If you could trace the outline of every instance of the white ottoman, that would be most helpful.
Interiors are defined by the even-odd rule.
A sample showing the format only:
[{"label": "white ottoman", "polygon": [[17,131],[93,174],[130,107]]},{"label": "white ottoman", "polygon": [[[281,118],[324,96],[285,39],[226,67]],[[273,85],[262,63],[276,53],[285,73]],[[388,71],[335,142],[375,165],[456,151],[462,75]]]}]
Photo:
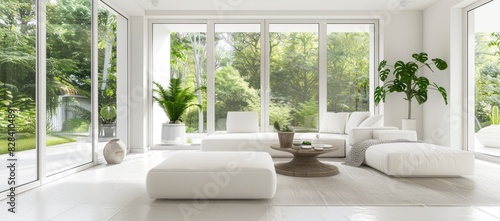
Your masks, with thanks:
[{"label": "white ottoman", "polygon": [[416,176],[416,177],[451,176],[470,175],[474,174],[475,158],[473,152],[459,150],[437,145],[422,143],[387,143],[370,146],[366,151],[365,156],[365,164],[389,175],[409,177]]},{"label": "white ottoman", "polygon": [[228,152],[222,151],[220,152],[179,152],[175,154],[150,170],[147,175],[146,185],[148,193],[151,198],[186,199],[252,199],[271,198],[275,195],[277,182],[274,164],[269,154],[262,152]]}]

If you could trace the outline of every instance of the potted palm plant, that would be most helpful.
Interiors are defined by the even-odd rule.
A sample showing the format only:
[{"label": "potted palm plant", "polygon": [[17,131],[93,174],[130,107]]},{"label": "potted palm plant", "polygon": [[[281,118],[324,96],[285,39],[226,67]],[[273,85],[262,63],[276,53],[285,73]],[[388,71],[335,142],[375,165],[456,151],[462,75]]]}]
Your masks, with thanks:
[{"label": "potted palm plant", "polygon": [[278,136],[281,149],[282,148],[288,148],[292,147],[294,135],[294,130],[293,132],[292,128],[287,125],[285,125],[282,127],[280,127],[280,125],[278,121],[275,121],[274,123],[274,127],[277,132],[278,132]]},{"label": "potted palm plant", "polygon": [[201,105],[197,104],[196,101],[197,97],[195,93],[198,89],[193,89],[190,87],[183,85],[180,78],[171,78],[170,83],[168,88],[163,87],[159,82],[153,82],[155,87],[153,90],[154,93],[153,98],[165,112],[170,121],[162,124],[162,144],[173,145],[185,143],[185,125],[183,122],[182,117],[190,107],[196,107],[201,108]]},{"label": "potted palm plant", "polygon": [[[415,60],[406,63],[402,61],[397,61],[393,66],[387,65],[387,61],[384,60],[380,62],[378,69],[379,76],[381,81],[384,82],[383,85],[375,87],[374,98],[375,104],[377,105],[381,102],[385,102],[386,95],[390,93],[397,92],[404,93],[405,97],[404,98],[408,104],[408,118],[402,120],[402,129],[416,130],[416,124],[415,120],[411,118],[411,103],[413,99],[417,100],[418,104],[422,104],[426,102],[428,97],[428,90],[431,89],[439,91],[444,100],[445,104],[447,104],[447,93],[445,89],[435,83],[431,83],[428,78],[419,75],[418,71],[422,68],[427,68],[434,73],[433,66],[440,70],[445,70],[448,66],[446,62],[439,58],[434,58],[429,62],[428,54],[423,52],[413,54],[412,56]],[[389,78],[389,74],[393,76],[393,78]]]}]

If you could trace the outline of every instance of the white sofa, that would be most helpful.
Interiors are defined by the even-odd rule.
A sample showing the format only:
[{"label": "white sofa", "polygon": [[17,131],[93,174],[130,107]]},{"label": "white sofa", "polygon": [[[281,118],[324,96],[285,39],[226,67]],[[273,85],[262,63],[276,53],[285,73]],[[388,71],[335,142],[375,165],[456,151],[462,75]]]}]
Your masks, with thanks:
[{"label": "white sofa", "polygon": [[[475,158],[472,152],[455,149],[438,145],[416,142],[406,143],[408,142],[397,142],[395,143],[388,143],[378,144],[371,146],[366,150],[363,163],[388,175],[406,177],[440,177],[468,175],[474,174],[474,165]],[[375,130],[368,128],[361,129],[357,128],[351,131],[350,145],[369,139],[382,140],[394,140],[403,139],[411,141],[417,141],[417,135],[415,131],[390,130]]]},{"label": "white sofa", "polygon": [[[259,127],[258,114],[255,112],[228,112],[227,121],[227,131],[213,133],[201,140],[201,151],[262,151],[267,152],[273,157],[289,157],[292,156],[288,153],[271,149],[269,145],[278,143],[277,133],[267,133],[259,132]],[[294,139],[300,139],[306,141],[313,140],[319,134],[322,143],[339,147],[339,150],[331,153],[321,155],[321,157],[345,157],[348,144],[347,140],[349,136],[348,134],[350,130],[357,127],[374,128],[382,129],[383,115],[370,116],[370,112],[354,112],[352,113],[326,113],[320,124],[319,133],[299,133],[295,133]]]}]

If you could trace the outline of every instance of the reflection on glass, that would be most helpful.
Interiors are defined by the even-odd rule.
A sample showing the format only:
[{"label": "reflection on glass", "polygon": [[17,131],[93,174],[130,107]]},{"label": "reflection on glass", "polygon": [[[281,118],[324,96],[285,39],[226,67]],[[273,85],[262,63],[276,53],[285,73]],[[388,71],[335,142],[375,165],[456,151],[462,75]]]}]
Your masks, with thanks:
[{"label": "reflection on glass", "polygon": [[127,86],[127,41],[126,39],[127,19],[117,13],[113,10],[104,5],[100,5],[98,16],[98,107],[98,145],[96,149],[98,157],[102,157],[103,149],[109,140],[119,138],[126,146],[128,141],[127,132]]},{"label": "reflection on glass", "polygon": [[216,66],[215,73],[215,107],[216,131],[222,131],[226,130],[226,119],[228,111],[254,111],[260,113],[260,70],[261,66],[260,61],[261,54],[260,49],[260,24],[215,24],[215,62]]},{"label": "reflection on glass", "polygon": [[270,128],[272,128],[272,124],[277,121],[282,125],[288,124],[294,127],[296,131],[317,131],[318,125],[318,96],[319,92],[318,77],[318,24],[269,24],[270,34],[270,85],[271,89],[269,118]]},{"label": "reflection on glass", "polygon": [[46,157],[47,161],[47,174],[52,174],[72,168],[92,161],[92,152],[90,128],[91,120],[91,16],[91,0],[76,0],[74,1],[47,1],[47,90],[47,143]]},{"label": "reflection on glass", "polygon": [[342,112],[369,111],[369,85],[371,44],[370,33],[373,29],[373,24],[327,24],[327,112]]},{"label": "reflection on glass", "polygon": [[[0,9],[0,132],[0,162],[4,162],[0,168],[0,176],[2,180],[0,184],[0,192],[4,191],[11,187],[19,186],[37,180],[36,121],[36,58],[36,8],[35,1],[25,1],[21,2],[10,0],[4,0],[1,5],[8,5],[13,7]],[[15,174],[11,176],[10,169],[11,163],[14,163]]]}]

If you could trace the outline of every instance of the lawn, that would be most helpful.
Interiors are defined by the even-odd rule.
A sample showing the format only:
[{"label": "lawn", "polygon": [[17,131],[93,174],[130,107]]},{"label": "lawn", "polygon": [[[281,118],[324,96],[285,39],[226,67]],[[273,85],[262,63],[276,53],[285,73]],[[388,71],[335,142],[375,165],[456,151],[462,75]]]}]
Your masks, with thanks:
[{"label": "lawn", "polygon": [[[36,145],[36,141],[35,137],[23,137],[25,138],[20,138],[16,140],[16,148],[15,152],[18,152],[26,150],[35,149]],[[49,135],[46,139],[47,139],[46,143],[48,147],[49,146],[73,142],[77,141],[71,138],[59,136],[53,136]],[[6,154],[8,149],[7,147],[9,142],[5,139],[1,139],[3,140],[0,140],[0,154]]]}]

